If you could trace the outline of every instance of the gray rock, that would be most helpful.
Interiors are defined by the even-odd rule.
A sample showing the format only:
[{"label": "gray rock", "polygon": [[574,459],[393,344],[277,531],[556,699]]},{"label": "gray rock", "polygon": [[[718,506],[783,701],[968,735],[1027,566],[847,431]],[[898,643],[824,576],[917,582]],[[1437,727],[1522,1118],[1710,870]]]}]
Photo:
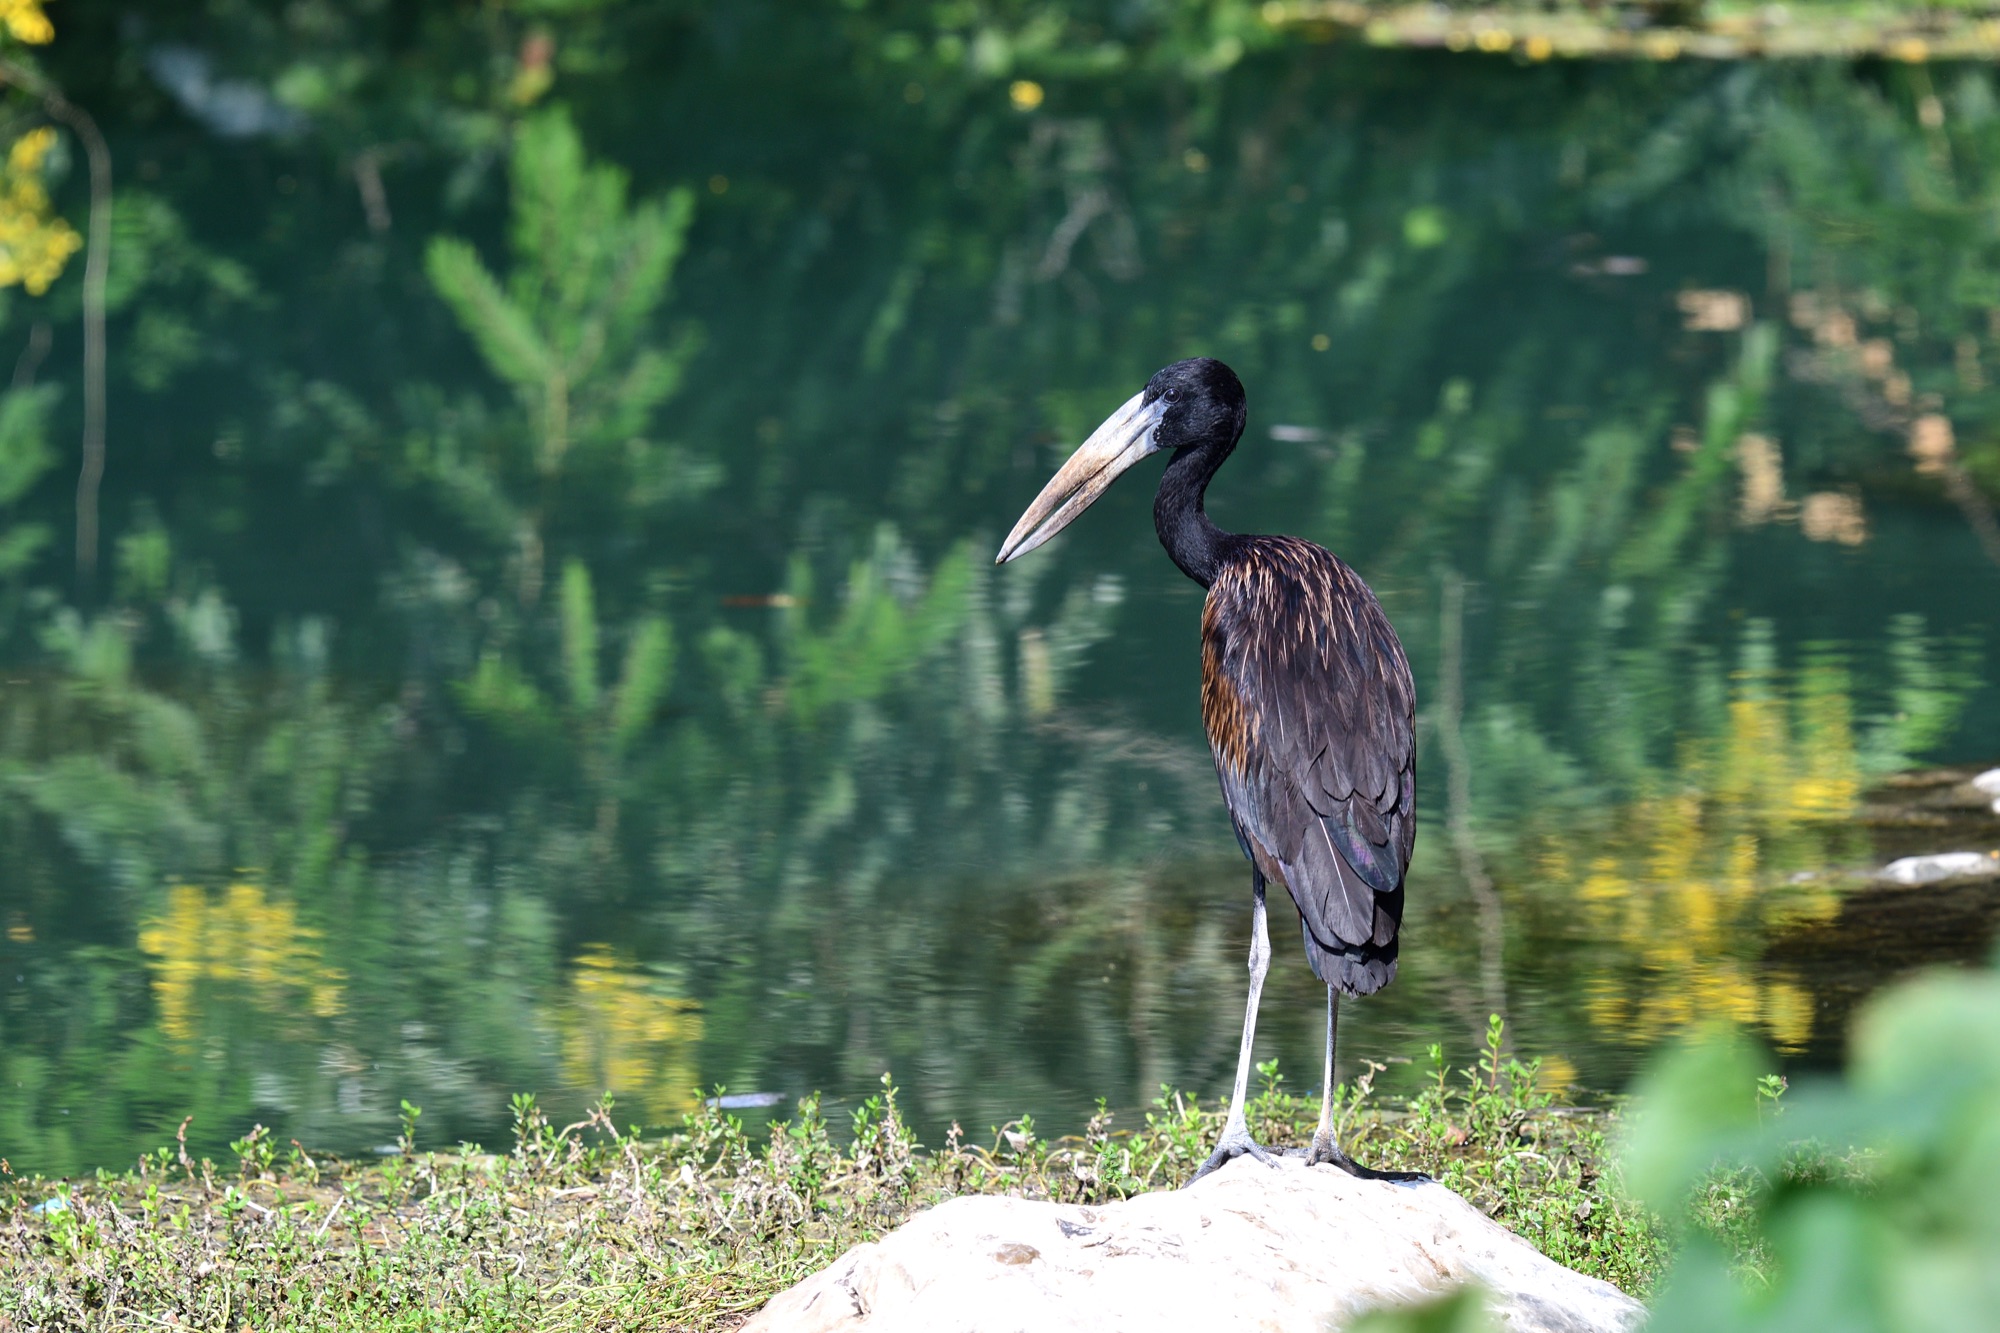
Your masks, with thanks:
[{"label": "gray rock", "polygon": [[1882,878],[1902,885],[1921,885],[1966,875],[1987,875],[2000,873],[2000,856],[1982,852],[1964,851],[1905,857],[1889,863],[1881,873]]},{"label": "gray rock", "polygon": [[1644,1308],[1612,1286],[1554,1263],[1441,1185],[1373,1183],[1287,1157],[1275,1169],[1241,1158],[1190,1188],[1092,1207],[988,1196],[954,1198],[920,1214],[879,1242],[854,1247],[826,1269],[773,1299],[741,1333],[1177,1333],[1257,1333],[1338,1328],[1364,1310],[1420,1300],[1471,1280],[1483,1285],[1503,1326],[1526,1333],[1591,1333],[1635,1329]]}]

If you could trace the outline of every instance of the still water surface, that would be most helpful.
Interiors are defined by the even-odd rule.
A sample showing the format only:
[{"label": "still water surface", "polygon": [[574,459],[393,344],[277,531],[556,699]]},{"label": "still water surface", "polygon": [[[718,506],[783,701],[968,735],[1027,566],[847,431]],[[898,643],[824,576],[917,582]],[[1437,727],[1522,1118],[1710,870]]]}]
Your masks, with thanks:
[{"label": "still water surface", "polygon": [[[660,140],[693,93],[725,106],[777,95],[720,56],[699,73],[578,76],[566,120],[540,110],[515,156],[384,158],[385,214],[356,192],[352,163],[313,139],[221,138],[157,97],[109,119],[153,218],[131,244],[140,295],[120,312],[105,576],[84,595],[54,558],[9,593],[0,713],[0,1151],[18,1172],[111,1167],[189,1127],[209,1152],[261,1121],[312,1146],[357,1153],[393,1139],[399,1101],[420,1104],[425,1142],[505,1138],[510,1093],[531,1089],[565,1114],[608,1086],[624,1119],[669,1125],[704,1086],[856,1100],[891,1069],[927,1139],[1032,1113],[1045,1131],[1075,1130],[1097,1097],[1134,1114],[1162,1085],[1225,1093],[1240,1019],[1249,894],[1198,727],[1198,594],[1156,547],[1142,468],[1050,548],[995,571],[995,544],[1067,449],[1166,360],[1220,355],[1249,386],[1252,425],[1209,500],[1224,527],[1302,534],[1337,549],[1373,582],[1410,651],[1420,687],[1420,828],[1400,979],[1343,1018],[1343,1075],[1441,1043],[1462,1059],[1491,1010],[1582,1095],[1617,1090],[1656,1043],[1709,1014],[1751,1023],[1793,1064],[1830,1062],[1855,998],[1898,966],[1981,953],[1998,906],[1982,889],[1890,895],[1848,876],[1908,850],[2000,847],[2000,820],[1963,810],[1927,827],[1862,817],[1892,773],[2000,759],[2000,394],[2000,130],[1992,71],[1745,65],[1552,67],[1295,43],[1195,79],[1105,74],[1041,101],[988,79],[929,98],[839,99],[810,138]],[[1303,1086],[1315,1075],[1321,1001],[1284,921],[1259,1040]],[[492,270],[566,371],[524,370],[479,304],[474,264]],[[567,123],[590,158],[633,173],[625,202],[578,194]],[[53,469],[7,520],[67,525],[68,473]]]}]

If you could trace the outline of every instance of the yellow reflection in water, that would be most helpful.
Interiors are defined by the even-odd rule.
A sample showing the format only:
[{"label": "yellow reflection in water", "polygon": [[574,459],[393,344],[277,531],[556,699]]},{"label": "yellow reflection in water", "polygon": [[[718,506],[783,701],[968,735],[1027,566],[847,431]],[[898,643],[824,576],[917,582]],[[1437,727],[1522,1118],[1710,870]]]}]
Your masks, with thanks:
[{"label": "yellow reflection in water", "polygon": [[33,45],[43,45],[53,40],[54,28],[42,9],[42,0],[0,0],[0,19],[10,35],[21,42]]},{"label": "yellow reflection in water", "polygon": [[1838,894],[1822,884],[1785,883],[1782,871],[1825,862],[1851,830],[1845,819],[1860,798],[1863,778],[1844,673],[1834,667],[1807,667],[1786,699],[1769,690],[1766,678],[1746,677],[1727,706],[1724,733],[1685,745],[1670,782],[1620,811],[1613,847],[1580,860],[1558,845],[1542,857],[1541,868],[1554,884],[1571,886],[1588,931],[1610,944],[1585,981],[1585,1009],[1593,1026],[1636,1042],[1652,1042],[1704,1020],[1723,1018],[1761,1027],[1782,1051],[1802,1050],[1812,1035],[1813,1005],[1805,988],[1758,965],[1762,946],[1773,930],[1789,922],[1828,919],[1838,910]]},{"label": "yellow reflection in water", "polygon": [[247,989],[257,1009],[276,1014],[304,1012],[326,1019],[342,1010],[344,975],[321,960],[319,932],[299,923],[294,903],[271,899],[260,884],[234,883],[215,896],[200,887],[183,885],[170,888],[165,912],[144,922],[137,940],[147,958],[162,1031],[178,1045],[193,1042],[200,991],[206,986],[239,986]]},{"label": "yellow reflection in water", "polygon": [[616,956],[607,945],[589,945],[577,959],[561,1021],[565,1081],[576,1087],[607,1090],[615,1094],[622,1108],[636,1109],[647,1122],[658,1123],[693,1109],[697,1098],[696,1047],[704,1030],[698,1003],[666,992],[661,981]]},{"label": "yellow reflection in water", "polygon": [[[46,160],[58,142],[54,130],[44,126],[24,134],[6,151],[4,169],[0,169],[0,288],[20,284],[32,295],[41,296],[61,273],[71,255],[82,247],[82,239],[52,206],[45,181]],[[23,6],[0,0],[0,18],[13,27],[23,13]],[[37,10],[32,16],[46,23]]]}]

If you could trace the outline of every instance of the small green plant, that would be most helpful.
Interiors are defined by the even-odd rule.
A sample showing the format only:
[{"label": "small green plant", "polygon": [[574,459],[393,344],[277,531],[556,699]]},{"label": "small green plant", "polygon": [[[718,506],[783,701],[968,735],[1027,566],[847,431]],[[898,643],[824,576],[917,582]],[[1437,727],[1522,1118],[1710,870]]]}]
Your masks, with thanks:
[{"label": "small green plant", "polygon": [[1766,1073],[1757,1080],[1758,1107],[1760,1120],[1766,1111],[1776,1114],[1780,1108],[1780,1100],[1788,1088],[1788,1081],[1781,1075],[1774,1073]]},{"label": "small green plant", "polygon": [[915,1180],[915,1156],[921,1146],[904,1123],[896,1102],[896,1090],[887,1071],[881,1078],[881,1092],[866,1099],[853,1113],[852,1160],[857,1170],[871,1173],[895,1187],[906,1187]]},{"label": "small green plant", "polygon": [[1498,1093],[1505,1039],[1505,1022],[1497,1012],[1489,1015],[1485,1044],[1480,1059],[1480,1066],[1485,1074],[1489,1093]]},{"label": "small green plant", "polygon": [[404,1099],[400,1101],[398,1148],[402,1157],[406,1159],[413,1158],[416,1152],[415,1138],[417,1122],[422,1113],[421,1108]]},{"label": "small green plant", "polygon": [[271,1171],[275,1158],[275,1149],[270,1137],[270,1131],[261,1124],[256,1124],[247,1136],[231,1142],[230,1149],[238,1155],[240,1174],[245,1181],[268,1175]]}]

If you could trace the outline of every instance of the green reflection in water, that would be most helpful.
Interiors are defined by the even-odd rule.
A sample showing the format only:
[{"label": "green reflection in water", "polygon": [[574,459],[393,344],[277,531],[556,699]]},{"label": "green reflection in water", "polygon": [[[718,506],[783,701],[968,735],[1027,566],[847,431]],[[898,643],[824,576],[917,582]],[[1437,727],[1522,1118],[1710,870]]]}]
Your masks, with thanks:
[{"label": "green reflection in water", "polygon": [[[2000,755],[2000,697],[1987,681],[2000,588],[1992,203],[2000,130],[1990,69],[1564,66],[1323,48],[1238,23],[1105,22],[1086,49],[1036,28],[968,38],[952,20],[675,18],[607,4],[561,35],[560,61],[504,11],[477,40],[421,8],[396,47],[332,17],[295,66],[216,19],[180,18],[173,38],[296,100],[314,69],[360,80],[292,137],[227,139],[157,94],[143,32],[119,74],[55,47],[50,62],[101,109],[122,164],[104,576],[77,592],[62,558],[79,387],[63,357],[24,359],[0,417],[0,1152],[22,1171],[120,1164],[194,1113],[192,1140],[213,1152],[253,1122],[343,1152],[390,1142],[405,1097],[441,1139],[502,1134],[511,1091],[577,1104],[609,1085],[633,1118],[671,1119],[702,1085],[863,1095],[893,1066],[925,1131],[1144,1102],[1161,1081],[1218,1091],[1233,1059],[1248,897],[1195,718],[1195,590],[1158,553],[1136,481],[1038,561],[994,571],[986,554],[1056,459],[1160,362],[1199,352],[1228,358],[1251,387],[1252,430],[1211,497],[1225,525],[1302,533],[1340,549],[1380,590],[1419,672],[1423,814],[1403,977],[1350,1019],[1355,1059],[1472,1042],[1491,1006],[1587,1091],[1619,1087],[1641,1050],[1705,1012],[1744,1017],[1799,1060],[1835,1050],[1868,890],[1837,874],[1912,849],[1856,818],[1874,784],[1912,764]],[[1314,1069],[1318,1001],[1290,946],[1272,976],[1265,1040],[1295,1072]],[[76,333],[75,272],[0,311],[10,346]],[[1958,948],[1893,910],[1866,916],[1869,948],[1900,963]]]}]

